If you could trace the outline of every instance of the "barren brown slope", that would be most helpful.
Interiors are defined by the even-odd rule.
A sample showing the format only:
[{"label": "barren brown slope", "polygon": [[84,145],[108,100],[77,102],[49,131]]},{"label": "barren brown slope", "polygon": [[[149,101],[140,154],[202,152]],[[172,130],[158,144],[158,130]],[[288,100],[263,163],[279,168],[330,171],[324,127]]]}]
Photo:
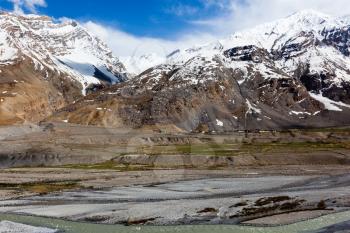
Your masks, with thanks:
[{"label": "barren brown slope", "polygon": [[44,69],[40,71],[34,69],[34,64],[29,58],[17,60],[13,65],[0,66],[1,71],[0,76],[0,125],[5,125],[28,122],[38,122],[59,109],[79,98],[82,97],[80,83],[74,81],[64,74],[59,74],[48,69]]}]

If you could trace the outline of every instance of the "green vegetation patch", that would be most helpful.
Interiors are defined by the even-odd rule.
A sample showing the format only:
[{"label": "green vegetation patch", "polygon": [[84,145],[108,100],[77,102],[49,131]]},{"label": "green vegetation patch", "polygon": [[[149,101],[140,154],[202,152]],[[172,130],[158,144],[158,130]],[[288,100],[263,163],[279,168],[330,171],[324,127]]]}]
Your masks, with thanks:
[{"label": "green vegetation patch", "polygon": [[241,144],[217,144],[210,143],[206,144],[196,144],[174,145],[163,145],[148,147],[144,147],[138,148],[138,154],[157,155],[213,155],[230,156],[237,152],[239,152]]},{"label": "green vegetation patch", "polygon": [[125,171],[139,171],[150,170],[154,170],[154,167],[150,166],[142,165],[136,165],[120,164],[112,160],[101,163],[93,164],[75,164],[60,166],[60,168],[74,169],[78,169],[97,170],[106,170]]}]

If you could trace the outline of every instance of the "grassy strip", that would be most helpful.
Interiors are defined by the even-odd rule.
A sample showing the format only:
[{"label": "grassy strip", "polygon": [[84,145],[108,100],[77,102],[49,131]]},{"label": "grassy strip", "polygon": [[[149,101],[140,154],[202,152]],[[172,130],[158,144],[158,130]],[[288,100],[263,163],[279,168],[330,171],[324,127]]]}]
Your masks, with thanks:
[{"label": "grassy strip", "polygon": [[159,155],[173,155],[177,154],[184,155],[201,155],[224,156],[232,156],[245,154],[264,153],[292,152],[308,152],[325,150],[344,149],[350,149],[350,142],[336,142],[332,143],[316,142],[294,142],[292,143],[254,143],[244,144],[246,143],[238,144],[207,144],[181,145],[161,146],[143,147],[138,149],[138,154]]},{"label": "grassy strip", "polygon": [[158,166],[142,165],[137,165],[121,164],[111,160],[102,163],[94,164],[76,164],[64,165],[56,168],[76,169],[89,170],[111,170],[120,172],[135,171],[150,171],[160,169],[195,169],[195,167],[191,166],[187,166],[183,165],[183,166],[162,167]]},{"label": "grassy strip", "polygon": [[0,189],[8,189],[17,190],[21,192],[25,192],[24,191],[42,195],[54,192],[58,192],[66,190],[76,189],[80,187],[77,182],[35,182],[31,183],[23,183],[19,184],[11,183],[0,183]]},{"label": "grassy strip", "polygon": [[60,168],[73,169],[77,169],[96,170],[113,170],[122,172],[125,171],[137,171],[154,170],[154,167],[150,166],[142,165],[134,165],[120,164],[111,160],[102,163],[94,164],[76,164],[66,165],[60,166]]},{"label": "grassy strip", "polygon": [[[329,151],[343,149],[350,149],[350,142],[329,143],[313,142],[300,142],[298,143],[262,143],[240,144],[206,144],[184,145],[158,146],[143,147],[138,149],[140,154],[145,154],[157,156],[158,155],[176,155],[221,156],[256,155],[267,154],[292,153],[296,155],[299,153],[309,153],[317,151]],[[73,169],[100,170],[112,170],[121,172],[128,171],[143,171],[159,169],[180,169],[189,168],[194,169],[197,167],[183,167],[185,166],[177,167],[159,167],[147,165],[137,165],[121,164],[112,160],[96,164],[77,164],[60,166],[59,168]],[[206,168],[209,169],[219,169],[219,167]]]}]

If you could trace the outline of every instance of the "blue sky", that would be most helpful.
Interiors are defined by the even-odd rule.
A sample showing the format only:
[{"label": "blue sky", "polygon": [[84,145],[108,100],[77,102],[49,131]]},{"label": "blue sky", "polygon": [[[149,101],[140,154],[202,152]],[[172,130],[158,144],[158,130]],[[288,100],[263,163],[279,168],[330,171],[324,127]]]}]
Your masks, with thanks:
[{"label": "blue sky", "polygon": [[350,14],[350,7],[349,0],[0,0],[0,9],[12,11],[19,13],[31,13],[44,14],[56,18],[67,17],[75,20],[106,42],[116,55],[121,57],[139,54],[146,54],[153,53],[163,56],[179,48],[181,49],[203,44],[227,37],[237,31],[287,16],[299,10],[312,9],[337,16]]},{"label": "blue sky", "polygon": [[[171,38],[175,35],[194,29],[192,21],[199,20],[206,20],[225,13],[224,7],[214,1],[202,0],[100,0],[96,1],[92,0],[46,0],[46,7],[37,7],[38,12],[58,18],[63,17],[67,17],[83,21],[91,20],[114,27],[137,36],[141,36],[165,38]],[[13,10],[13,4],[7,0],[0,0],[2,7],[8,10]],[[197,25],[199,31],[204,27]],[[24,8],[25,12],[29,10]]]}]

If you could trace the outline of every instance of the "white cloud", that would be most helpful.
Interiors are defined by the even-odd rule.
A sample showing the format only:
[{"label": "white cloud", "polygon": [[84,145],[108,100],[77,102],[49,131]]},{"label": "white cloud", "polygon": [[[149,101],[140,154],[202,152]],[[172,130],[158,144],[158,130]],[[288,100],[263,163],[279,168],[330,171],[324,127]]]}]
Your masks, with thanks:
[{"label": "white cloud", "polygon": [[174,40],[169,40],[157,38],[147,37],[138,37],[127,33],[120,30],[116,28],[106,26],[95,22],[90,21],[82,24],[82,25],[95,35],[102,39],[113,50],[115,54],[122,57],[125,56],[138,56],[146,54],[155,53],[161,56],[167,55],[177,49],[181,49],[190,47],[194,45],[200,45],[215,39],[215,36],[210,34],[204,33],[199,33],[187,34],[183,36],[175,38]]},{"label": "white cloud", "polygon": [[32,13],[36,13],[37,12],[36,9],[37,6],[42,7],[46,7],[47,5],[45,0],[8,0],[8,1],[13,3],[13,9],[15,13],[22,14],[24,13],[24,9],[27,10]]},{"label": "white cloud", "polygon": [[[222,0],[218,3],[226,5],[226,10],[223,14],[223,16],[219,16],[215,18],[193,21],[194,25],[200,26],[204,26],[213,33],[221,35],[227,35],[239,30],[255,26],[262,23],[267,22],[291,15],[291,14],[301,10],[310,9],[316,10],[330,15],[339,16],[350,14],[350,6],[348,0],[272,0],[230,0],[228,1]],[[210,3],[213,0],[202,0]]]},{"label": "white cloud", "polygon": [[[119,57],[126,67],[128,71],[136,74],[141,72],[148,68],[165,62],[166,56],[178,49],[186,49],[195,45],[201,45],[216,39],[213,35],[204,33],[196,33],[179,37],[172,40],[167,40],[158,38],[144,37],[138,37],[127,33],[120,30],[90,21],[82,24],[84,27],[102,40],[111,48],[115,55]],[[152,60],[147,61],[138,59],[144,55],[151,55]]]}]

